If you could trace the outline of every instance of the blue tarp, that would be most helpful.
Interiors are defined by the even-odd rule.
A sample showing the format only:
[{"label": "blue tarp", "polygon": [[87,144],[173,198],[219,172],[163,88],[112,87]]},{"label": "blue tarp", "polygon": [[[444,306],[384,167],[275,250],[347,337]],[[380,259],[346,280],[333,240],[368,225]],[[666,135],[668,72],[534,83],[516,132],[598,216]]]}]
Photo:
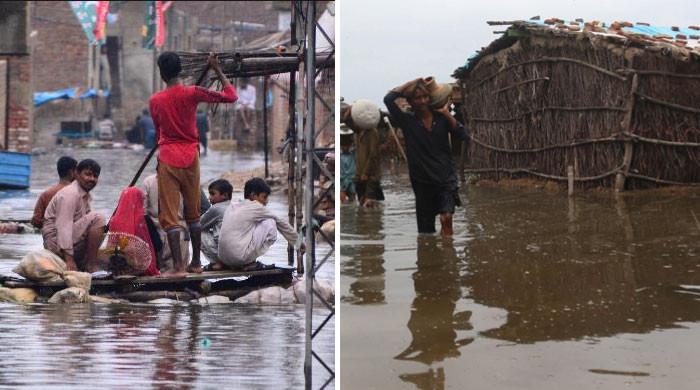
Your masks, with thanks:
[{"label": "blue tarp", "polygon": [[50,101],[60,99],[73,99],[78,98],[82,99],[89,98],[97,96],[109,97],[109,90],[102,91],[102,96],[94,89],[90,89],[85,92],[79,96],[76,96],[76,88],[66,88],[61,90],[46,92],[37,92],[33,94],[33,102],[35,107],[38,107]]},{"label": "blue tarp", "polygon": [[[622,30],[628,33],[635,33],[644,34],[652,37],[656,35],[663,34],[674,37],[678,34],[683,34],[687,36],[692,35],[697,35],[700,33],[696,30],[692,30],[688,28],[679,28],[679,31],[673,31],[671,27],[655,26],[636,25],[632,27],[623,27]],[[542,25],[546,25],[543,19],[541,20],[529,20],[526,22]],[[608,28],[612,24],[610,23],[603,22],[601,27]],[[569,24],[571,21],[564,21],[564,24]],[[583,23],[581,23],[581,28],[583,28]]]},{"label": "blue tarp", "polygon": [[74,88],[69,88],[60,90],[48,92],[37,92],[33,94],[33,98],[34,106],[38,107],[42,105],[47,102],[58,99],[70,99],[75,98],[75,92]]}]

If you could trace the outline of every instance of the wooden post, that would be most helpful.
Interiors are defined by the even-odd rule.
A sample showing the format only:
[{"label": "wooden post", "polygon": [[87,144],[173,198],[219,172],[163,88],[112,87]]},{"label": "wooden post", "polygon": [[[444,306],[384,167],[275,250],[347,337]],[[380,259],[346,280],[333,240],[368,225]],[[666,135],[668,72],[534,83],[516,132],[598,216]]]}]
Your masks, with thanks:
[{"label": "wooden post", "polygon": [[[624,152],[622,166],[622,172],[619,172],[616,177],[615,187],[615,191],[618,192],[624,191],[626,178],[629,172],[631,163],[633,156],[633,144],[631,139],[628,136],[624,144]],[[635,73],[633,77],[629,95],[625,108],[626,110],[624,118],[621,124],[621,129],[623,133],[631,133],[634,105],[636,100],[635,95],[638,88],[638,75]]]},{"label": "wooden post", "polygon": [[574,192],[574,169],[573,165],[568,165],[567,167],[568,187],[568,196],[573,196]]}]

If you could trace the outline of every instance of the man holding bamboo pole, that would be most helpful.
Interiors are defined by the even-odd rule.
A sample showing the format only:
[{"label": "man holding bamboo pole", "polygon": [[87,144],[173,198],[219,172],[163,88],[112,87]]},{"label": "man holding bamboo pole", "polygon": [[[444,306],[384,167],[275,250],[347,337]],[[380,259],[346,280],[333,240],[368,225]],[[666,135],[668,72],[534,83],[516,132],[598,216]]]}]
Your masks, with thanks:
[{"label": "man holding bamboo pole", "polygon": [[[219,92],[196,86],[184,86],[178,78],[182,68],[180,58],[175,52],[164,52],[157,58],[161,77],[167,85],[166,89],[153,95],[150,100],[150,109],[156,130],[156,138],[160,151],[158,161],[157,174],[159,193],[159,222],[166,233],[174,264],[173,274],[183,276],[188,272],[200,273],[203,271],[200,260],[201,239],[200,204],[199,135],[196,124],[197,105],[202,102],[211,103],[227,102],[232,103],[237,100],[236,90],[223,73],[215,55],[210,53],[208,64],[214,71],[223,85],[223,91]],[[185,218],[188,228],[192,245],[192,260],[188,268],[181,253],[180,242],[181,232],[184,227],[179,224],[178,212],[180,208],[180,196],[182,196]]]},{"label": "man holding bamboo pole", "polygon": [[[417,223],[419,233],[435,233],[435,216],[440,215],[441,232],[444,237],[453,235],[452,217],[457,206],[462,206],[458,193],[458,183],[451,154],[450,139],[467,140],[467,132],[463,125],[457,122],[449,111],[451,88],[450,84],[437,84],[432,77],[416,79],[391,90],[384,98],[384,102],[395,123],[402,129],[405,140],[410,178],[415,197]],[[403,112],[394,101],[400,97],[406,98],[413,111],[408,113]]]}]

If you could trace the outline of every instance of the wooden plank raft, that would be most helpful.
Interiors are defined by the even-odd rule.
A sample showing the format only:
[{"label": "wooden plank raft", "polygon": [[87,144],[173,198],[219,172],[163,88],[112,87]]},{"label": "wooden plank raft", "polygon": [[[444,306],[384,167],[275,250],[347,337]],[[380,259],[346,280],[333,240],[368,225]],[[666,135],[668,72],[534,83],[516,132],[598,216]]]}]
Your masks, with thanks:
[{"label": "wooden plank raft", "polygon": [[[272,286],[281,286],[285,287],[291,284],[295,268],[287,266],[276,266],[276,268],[251,271],[219,271],[205,272],[201,274],[189,274],[183,277],[165,277],[153,276],[131,277],[118,277],[114,279],[93,279],[90,292],[91,295],[104,295],[123,296],[128,299],[128,296],[156,296],[146,292],[184,292],[193,296],[223,293],[222,295],[237,296],[261,287]],[[41,296],[48,296],[67,287],[63,281],[59,282],[43,283],[6,275],[0,275],[0,281],[5,287],[14,288],[32,288]],[[242,277],[246,277],[246,280],[234,280]]]}]

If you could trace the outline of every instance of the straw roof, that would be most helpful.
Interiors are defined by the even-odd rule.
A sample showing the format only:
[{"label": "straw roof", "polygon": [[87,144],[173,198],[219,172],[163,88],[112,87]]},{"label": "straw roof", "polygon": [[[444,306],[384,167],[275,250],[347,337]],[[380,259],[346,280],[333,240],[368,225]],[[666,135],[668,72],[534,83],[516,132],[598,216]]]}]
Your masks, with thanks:
[{"label": "straw roof", "polygon": [[509,26],[502,36],[477,52],[468,59],[465,66],[458,68],[453,76],[457,78],[464,78],[482,58],[510,46],[515,43],[520,36],[526,34],[554,37],[567,37],[576,38],[587,37],[593,40],[616,44],[622,47],[634,47],[671,56],[677,59],[685,61],[700,61],[700,26],[689,26],[685,27],[673,26],[654,26],[648,23],[641,22],[633,23],[625,21],[619,21],[608,23],[597,21],[586,21],[579,19],[568,21],[557,18],[542,19],[535,17],[530,20],[502,21],[489,21],[489,25],[500,25]]}]

